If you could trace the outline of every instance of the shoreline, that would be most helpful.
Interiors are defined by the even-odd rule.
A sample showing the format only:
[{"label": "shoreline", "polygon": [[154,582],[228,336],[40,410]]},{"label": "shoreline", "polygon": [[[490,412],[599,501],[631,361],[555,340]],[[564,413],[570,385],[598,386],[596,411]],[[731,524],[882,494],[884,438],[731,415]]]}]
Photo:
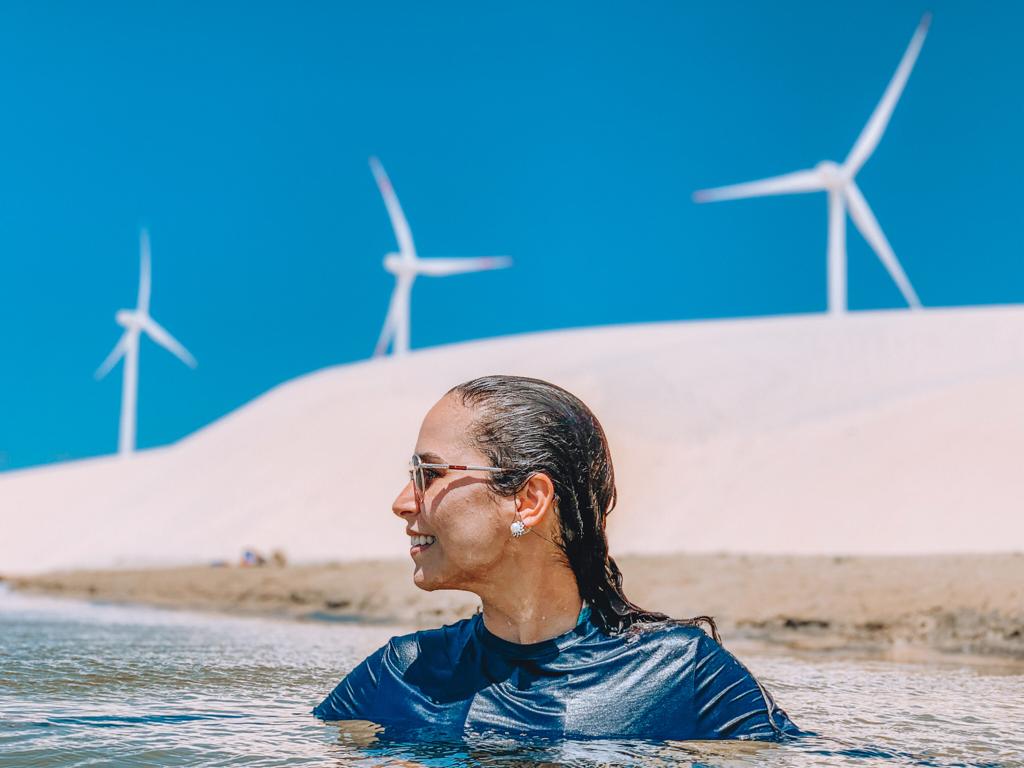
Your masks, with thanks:
[{"label": "shoreline", "polygon": [[[627,596],[638,605],[679,618],[714,615],[726,645],[735,642],[793,651],[911,661],[936,657],[1024,662],[1024,553],[989,555],[871,556],[666,555],[618,557]],[[346,622],[384,623],[417,628],[438,626],[471,615],[479,607],[476,596],[456,591],[421,592],[411,582],[412,564],[403,558],[342,563],[251,568],[198,566],[139,570],[86,570],[4,578],[13,590],[54,596],[244,615]]]}]

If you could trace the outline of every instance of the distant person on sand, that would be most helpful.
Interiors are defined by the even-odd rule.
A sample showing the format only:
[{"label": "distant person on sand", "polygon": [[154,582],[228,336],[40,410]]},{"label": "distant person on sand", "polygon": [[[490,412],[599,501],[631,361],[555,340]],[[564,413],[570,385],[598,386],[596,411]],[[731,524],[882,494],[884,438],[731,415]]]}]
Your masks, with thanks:
[{"label": "distant person on sand", "polygon": [[261,567],[266,564],[266,559],[256,549],[245,549],[242,554],[239,563],[240,567]]},{"label": "distant person on sand", "polygon": [[604,525],[617,500],[611,456],[602,427],[584,403],[564,389],[537,379],[489,375],[454,387],[428,412],[420,428],[409,479],[391,507],[410,535],[415,584],[425,590],[462,589],[480,596],[483,612],[451,625],[394,638],[358,665],[313,712],[324,720],[367,720],[385,726],[385,732],[422,726],[450,733],[492,731],[549,737],[679,739],[774,739],[800,732],[746,668],[720,645],[712,619],[675,619],[637,607],[623,594],[621,573],[609,554]]}]

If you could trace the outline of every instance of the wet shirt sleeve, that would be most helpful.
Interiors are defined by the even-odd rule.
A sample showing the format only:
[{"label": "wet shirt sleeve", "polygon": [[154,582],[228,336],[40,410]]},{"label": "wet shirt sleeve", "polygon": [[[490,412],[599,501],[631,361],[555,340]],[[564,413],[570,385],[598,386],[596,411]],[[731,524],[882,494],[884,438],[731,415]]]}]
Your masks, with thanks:
[{"label": "wet shirt sleeve", "polygon": [[313,711],[313,715],[325,721],[348,720],[369,720],[371,711],[379,683],[383,658],[388,646],[384,645],[353,669]]},{"label": "wet shirt sleeve", "polygon": [[694,672],[692,705],[697,739],[775,739],[789,735],[799,735],[801,732],[775,703],[771,696],[739,661],[718,643],[705,635],[699,640]]}]

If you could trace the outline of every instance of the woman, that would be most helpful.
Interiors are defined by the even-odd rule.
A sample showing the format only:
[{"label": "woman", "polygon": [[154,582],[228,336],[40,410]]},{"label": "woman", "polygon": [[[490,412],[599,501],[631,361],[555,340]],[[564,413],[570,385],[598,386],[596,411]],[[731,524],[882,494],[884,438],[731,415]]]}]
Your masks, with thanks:
[{"label": "woman", "polygon": [[800,732],[748,671],[719,645],[713,622],[706,618],[715,640],[691,620],[676,620],[636,607],[623,594],[621,573],[609,554],[604,524],[616,501],[612,461],[603,429],[585,404],[568,392],[544,381],[510,376],[488,376],[453,387],[424,417],[407,483],[393,503],[393,513],[404,522],[410,539],[415,584],[423,590],[460,589],[479,595],[483,612],[451,625],[394,638],[355,668],[313,712],[324,720],[369,720],[385,726],[426,726],[456,731],[497,731],[549,736],[658,739],[773,738]]}]

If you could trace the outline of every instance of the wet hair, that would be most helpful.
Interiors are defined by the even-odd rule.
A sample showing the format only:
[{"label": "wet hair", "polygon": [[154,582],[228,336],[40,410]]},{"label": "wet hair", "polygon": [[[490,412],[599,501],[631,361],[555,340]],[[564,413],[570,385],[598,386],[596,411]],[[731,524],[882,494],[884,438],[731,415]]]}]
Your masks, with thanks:
[{"label": "wet hair", "polygon": [[552,479],[559,523],[557,544],[574,574],[581,596],[590,605],[592,618],[606,633],[613,634],[645,625],[667,622],[690,625],[708,624],[715,641],[720,639],[713,619],[705,616],[679,620],[638,607],[625,596],[621,571],[607,549],[606,520],[616,504],[614,473],[608,441],[598,419],[580,399],[556,385],[537,379],[505,375],[493,375],[474,379],[452,388],[448,394],[460,397],[462,404],[475,410],[468,442],[487,457],[492,466],[509,468],[490,475],[491,491],[506,498],[521,490],[533,475],[542,472]]}]

